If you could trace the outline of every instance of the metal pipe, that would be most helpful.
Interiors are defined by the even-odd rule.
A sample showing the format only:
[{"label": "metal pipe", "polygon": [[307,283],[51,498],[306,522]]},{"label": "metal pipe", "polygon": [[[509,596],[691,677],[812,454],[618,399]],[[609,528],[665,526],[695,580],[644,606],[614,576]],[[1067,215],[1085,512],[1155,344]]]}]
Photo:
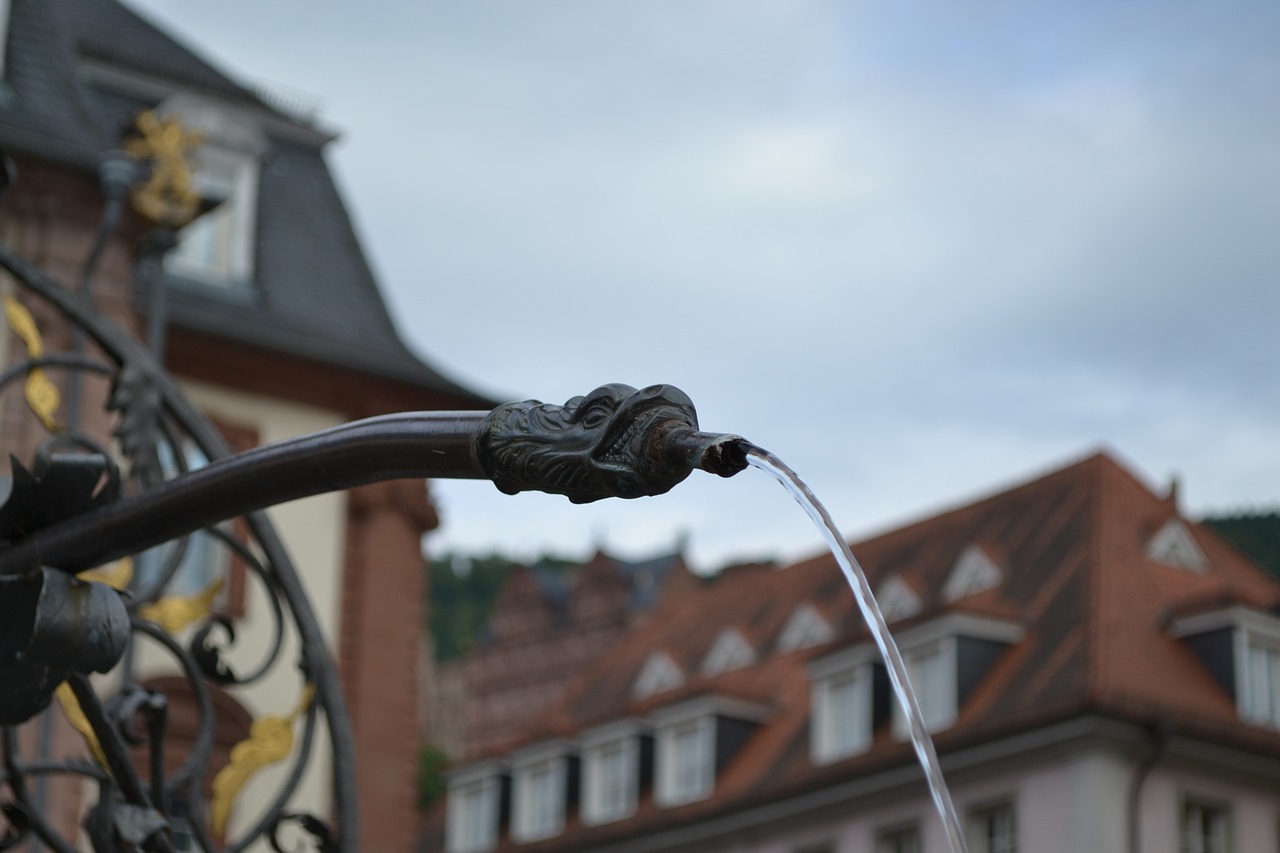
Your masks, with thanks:
[{"label": "metal pipe", "polygon": [[482,412],[404,413],[372,418],[267,445],[219,460],[133,497],[124,498],[96,510],[43,529],[0,551],[0,577],[26,573],[42,565],[77,572],[150,548],[187,533],[270,506],[308,496],[399,478],[482,478],[486,475],[472,453],[472,438],[486,415]]},{"label": "metal pipe", "polygon": [[370,418],[261,447],[218,460],[202,468],[163,482],[147,491],[44,528],[0,551],[0,578],[27,574],[45,566],[77,573],[200,529],[286,501],[391,479],[412,478],[490,479],[505,493],[534,490],[567,495],[576,504],[611,497],[633,498],[665,493],[697,467],[727,477],[745,468],[745,441],[737,436],[700,433],[692,403],[678,388],[660,384],[640,390],[615,383],[558,406],[532,401],[504,404],[489,412],[403,413]]}]

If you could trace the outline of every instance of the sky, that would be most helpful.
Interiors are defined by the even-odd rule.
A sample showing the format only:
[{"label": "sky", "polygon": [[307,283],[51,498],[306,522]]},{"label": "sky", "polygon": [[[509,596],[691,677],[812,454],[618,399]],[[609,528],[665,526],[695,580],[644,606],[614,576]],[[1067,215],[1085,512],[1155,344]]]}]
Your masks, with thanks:
[{"label": "sky", "polygon": [[[1268,0],[1058,0],[737,0],[380,2],[125,0],[237,77],[320,106],[320,122],[341,132],[328,157],[404,339],[441,372],[496,399],[566,400],[607,382],[676,384],[694,399],[704,430],[740,433],[789,462],[855,540],[997,491],[1105,449],[1159,492],[1176,476],[1188,515],[1280,507],[1280,51],[1280,5]],[[822,540],[783,491],[759,471],[724,481],[698,471],[666,496],[579,506],[549,495],[504,496],[482,481],[432,484],[443,522],[426,547],[534,558],[546,550],[584,559],[598,546],[637,559],[687,544],[687,558],[702,572],[734,560],[795,559],[819,552]]]}]

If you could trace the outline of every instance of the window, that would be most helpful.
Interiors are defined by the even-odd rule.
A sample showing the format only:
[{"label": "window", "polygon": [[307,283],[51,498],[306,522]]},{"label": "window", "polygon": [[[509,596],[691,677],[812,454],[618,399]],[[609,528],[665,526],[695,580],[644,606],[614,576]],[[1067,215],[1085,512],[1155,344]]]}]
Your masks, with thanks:
[{"label": "window", "polygon": [[702,674],[711,677],[730,671],[747,667],[755,662],[755,653],[750,644],[739,631],[728,627],[720,633],[703,661]]},{"label": "window", "polygon": [[211,284],[246,286],[252,278],[253,234],[256,205],[257,163],[252,156],[205,143],[197,151],[195,157],[195,188],[203,199],[219,202],[216,207],[181,230],[177,246],[166,256],[165,263],[170,272]]},{"label": "window", "polygon": [[[931,733],[945,729],[953,723],[957,712],[956,661],[955,638],[946,637],[939,640],[903,650],[903,657],[909,679],[922,713],[925,727]],[[899,704],[895,703],[893,724],[895,736],[904,740],[910,735],[904,711]]]},{"label": "window", "polygon": [[177,119],[187,131],[199,133],[203,139],[192,155],[195,188],[205,200],[219,202],[216,207],[180,231],[178,244],[165,258],[166,270],[175,276],[227,290],[247,288],[253,278],[260,164],[271,146],[257,119],[243,108],[210,95],[184,92],[172,96],[155,108],[155,114],[162,119]]},{"label": "window", "polygon": [[872,662],[876,655],[874,648],[865,643],[816,661],[810,665],[811,691],[810,748],[812,762],[819,765],[829,763],[863,751],[870,745],[872,730]]},{"label": "window", "polygon": [[565,807],[566,772],[566,760],[564,756],[553,756],[517,764],[513,767],[514,791],[512,837],[519,841],[530,841],[547,838],[558,834],[563,826]]},{"label": "window", "polygon": [[729,696],[710,694],[655,710],[652,716],[656,742],[654,800],[658,806],[674,806],[708,797],[714,789],[717,769],[732,759],[769,715],[767,708]]},{"label": "window", "polygon": [[1280,644],[1250,634],[1245,643],[1245,664],[1243,676],[1241,714],[1250,721],[1274,727],[1280,727]]},{"label": "window", "polygon": [[923,849],[919,825],[912,824],[893,828],[877,833],[876,853],[922,853]]},{"label": "window", "polygon": [[[185,542],[169,543],[142,552],[135,561],[139,589],[150,591],[171,570],[163,594],[167,598],[203,599],[209,607],[223,610],[227,600],[225,588],[231,566],[231,553],[227,546],[206,530],[198,530],[189,535]],[[174,447],[169,442],[162,442],[156,446],[161,472],[166,479],[176,476],[180,470]],[[186,471],[195,471],[207,465],[209,460],[200,448],[188,441],[182,445],[182,463]],[[221,531],[230,534],[234,526],[229,521],[218,526]],[[182,627],[175,622],[166,626],[174,633]],[[141,614],[148,618],[154,618],[144,609]],[[176,559],[176,568],[171,564]]]},{"label": "window", "polygon": [[811,746],[816,764],[828,763],[861,752],[869,746],[871,729],[870,721],[871,707],[871,669],[869,663],[839,672],[814,684],[815,739]]},{"label": "window", "polygon": [[495,774],[450,785],[447,804],[446,846],[449,853],[484,853],[496,847],[500,788],[499,779]]},{"label": "window", "polygon": [[714,750],[714,718],[708,715],[681,721],[659,730],[659,767],[658,786],[655,796],[661,805],[670,806],[695,801],[711,793],[713,782]]},{"label": "window", "polygon": [[974,809],[969,813],[968,828],[968,844],[970,853],[1016,853],[1017,847],[1015,815],[1012,803],[1002,802]]},{"label": "window", "polygon": [[1192,801],[1187,801],[1182,806],[1179,853],[1229,853],[1229,825],[1228,814],[1225,808]]},{"label": "window", "polygon": [[587,824],[598,824],[621,819],[633,813],[636,806],[639,771],[638,754],[639,736],[632,736],[605,742],[585,749],[583,819]]}]

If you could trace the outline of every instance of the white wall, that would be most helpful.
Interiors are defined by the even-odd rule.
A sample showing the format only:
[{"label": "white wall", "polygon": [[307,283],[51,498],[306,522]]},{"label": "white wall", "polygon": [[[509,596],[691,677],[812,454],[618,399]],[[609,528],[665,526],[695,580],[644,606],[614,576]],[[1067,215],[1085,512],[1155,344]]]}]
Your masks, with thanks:
[{"label": "white wall", "polygon": [[[268,513],[291,555],[331,649],[336,659],[346,512],[346,494],[336,493],[296,501],[272,508]],[[262,444],[330,427],[346,420],[336,412],[281,401],[203,383],[185,382],[182,387],[198,410],[226,422],[255,429]],[[255,719],[268,715],[289,715],[299,701],[300,680],[296,667],[299,655],[297,634],[287,629],[285,644],[273,668],[257,685],[230,691]],[[237,641],[225,658],[235,671],[243,673],[255,667],[268,647],[272,629],[267,599],[260,584],[251,576],[246,579],[245,617],[237,622]],[[288,760],[260,772],[241,793],[232,820],[232,837],[258,818],[279,788],[292,761]],[[330,749],[322,736],[290,809],[325,815],[330,811]],[[137,673],[142,679],[172,671],[172,664],[155,646],[139,650]]]}]

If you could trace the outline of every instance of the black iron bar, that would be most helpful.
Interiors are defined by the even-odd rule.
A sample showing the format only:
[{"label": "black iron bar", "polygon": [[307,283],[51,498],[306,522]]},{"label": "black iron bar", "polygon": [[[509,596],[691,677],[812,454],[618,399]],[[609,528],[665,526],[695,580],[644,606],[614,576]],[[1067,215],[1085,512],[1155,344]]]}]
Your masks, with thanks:
[{"label": "black iron bar", "polygon": [[485,413],[456,412],[452,413],[406,413],[376,417],[268,445],[222,459],[134,497],[122,499],[97,510],[44,529],[0,551],[0,576],[21,575],[42,565],[77,572],[150,548],[189,532],[290,500],[396,478],[484,478],[484,473],[471,453],[472,438]]}]

